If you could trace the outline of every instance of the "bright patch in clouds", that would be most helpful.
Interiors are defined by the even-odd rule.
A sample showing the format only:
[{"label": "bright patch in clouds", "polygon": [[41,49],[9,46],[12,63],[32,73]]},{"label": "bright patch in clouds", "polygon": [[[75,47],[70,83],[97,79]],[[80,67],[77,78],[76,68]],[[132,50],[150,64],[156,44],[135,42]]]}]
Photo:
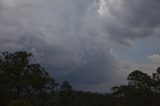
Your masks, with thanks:
[{"label": "bright patch in clouds", "polygon": [[104,0],[100,0],[99,2],[99,6],[98,13],[101,15],[99,16],[104,16],[106,13],[108,9],[107,8],[106,1]]},{"label": "bright patch in clouds", "polygon": [[160,64],[160,55],[159,54],[155,54],[147,57],[154,63]]}]

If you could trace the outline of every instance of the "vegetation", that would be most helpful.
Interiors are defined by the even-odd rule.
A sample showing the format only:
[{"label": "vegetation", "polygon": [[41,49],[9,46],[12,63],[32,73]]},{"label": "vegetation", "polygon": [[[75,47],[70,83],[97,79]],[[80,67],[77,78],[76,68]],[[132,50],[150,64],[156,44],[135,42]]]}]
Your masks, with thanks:
[{"label": "vegetation", "polygon": [[160,95],[160,68],[158,68],[156,73],[153,73],[152,77],[147,74],[140,71],[136,70],[129,74],[128,79],[127,77],[128,83],[128,85],[124,85],[112,87],[112,91],[114,96],[115,101],[116,99],[116,104],[120,104],[126,106],[160,106],[160,101],[159,103]]},{"label": "vegetation", "polygon": [[129,74],[127,79],[129,84],[123,85],[112,87],[112,93],[105,94],[101,94],[88,92],[78,91],[74,90],[70,84],[66,81],[59,85],[45,70],[40,64],[36,64],[31,62],[32,54],[25,51],[13,52],[15,53],[4,52],[0,57],[0,106],[160,106],[160,101],[159,103],[160,95],[160,68],[158,68],[156,72],[151,76],[138,70],[136,70]]}]

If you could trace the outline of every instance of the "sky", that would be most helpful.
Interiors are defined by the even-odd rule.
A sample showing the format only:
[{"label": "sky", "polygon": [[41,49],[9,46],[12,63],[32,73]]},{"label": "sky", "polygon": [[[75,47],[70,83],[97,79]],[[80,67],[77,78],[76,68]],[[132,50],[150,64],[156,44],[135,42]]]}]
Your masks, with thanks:
[{"label": "sky", "polygon": [[68,80],[74,89],[95,92],[109,92],[111,87],[117,85],[126,83],[127,75],[134,70],[141,70],[149,74],[155,72],[160,63],[160,41],[160,1],[158,0],[133,0],[0,0],[0,52],[7,51],[11,52],[25,50],[32,52],[34,56],[34,60],[44,66],[47,71],[59,82],[64,80]]}]

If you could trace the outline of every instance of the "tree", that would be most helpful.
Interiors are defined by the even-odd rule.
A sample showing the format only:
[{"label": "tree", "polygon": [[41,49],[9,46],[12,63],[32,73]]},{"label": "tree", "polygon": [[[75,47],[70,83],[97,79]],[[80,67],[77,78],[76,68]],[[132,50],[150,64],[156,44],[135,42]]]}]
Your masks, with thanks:
[{"label": "tree", "polygon": [[74,100],[73,95],[73,91],[72,87],[69,83],[68,81],[63,81],[62,85],[60,87],[60,101],[62,106],[69,106],[73,105],[73,98]]},{"label": "tree", "polygon": [[153,84],[152,82],[153,89],[155,94],[159,94],[160,92],[160,67],[158,67],[156,73],[154,73],[152,74]]},{"label": "tree", "polygon": [[70,91],[68,92],[72,91],[72,87],[69,83],[68,81],[63,81],[62,85],[60,86],[60,90],[63,91]]},{"label": "tree", "polygon": [[116,86],[111,88],[111,89],[113,93],[113,95],[120,97],[125,97],[128,93],[129,87],[125,85],[120,85],[122,86]]},{"label": "tree", "polygon": [[152,85],[153,81],[151,77],[149,75],[138,70],[136,70],[132,72],[128,75],[127,81],[128,79],[128,85],[124,85],[113,87],[112,88],[113,95],[118,99],[118,102],[117,103],[122,105],[133,106],[144,106],[142,105],[149,106],[150,106],[154,103],[150,101],[153,101],[153,96]]},{"label": "tree", "polygon": [[4,98],[4,100],[8,100],[25,97],[33,96],[37,95],[46,94],[49,92],[54,91],[54,89],[56,85],[55,80],[49,76],[49,75],[40,64],[34,64],[30,62],[32,55],[32,54],[25,51],[21,51],[12,53],[7,52],[3,52],[1,56],[0,57],[0,90],[1,98]]},{"label": "tree", "polygon": [[149,75],[138,70],[136,70],[131,73],[129,75],[127,79],[129,81],[128,85],[129,83],[129,86],[131,86],[137,89],[140,89],[151,90],[151,85],[152,81],[150,76]]}]

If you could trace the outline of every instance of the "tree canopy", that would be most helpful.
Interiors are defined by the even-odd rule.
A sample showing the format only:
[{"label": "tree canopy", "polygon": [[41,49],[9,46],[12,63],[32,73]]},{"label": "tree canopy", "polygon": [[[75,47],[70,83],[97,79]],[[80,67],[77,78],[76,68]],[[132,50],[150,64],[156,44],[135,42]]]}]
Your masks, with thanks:
[{"label": "tree canopy", "polygon": [[22,97],[39,95],[40,94],[44,94],[53,91],[56,85],[55,80],[51,77],[49,75],[40,64],[31,63],[32,54],[25,51],[21,51],[19,52],[11,53],[7,52],[3,52],[1,56],[0,57],[0,93],[2,98],[5,100],[9,99],[8,100]]}]

